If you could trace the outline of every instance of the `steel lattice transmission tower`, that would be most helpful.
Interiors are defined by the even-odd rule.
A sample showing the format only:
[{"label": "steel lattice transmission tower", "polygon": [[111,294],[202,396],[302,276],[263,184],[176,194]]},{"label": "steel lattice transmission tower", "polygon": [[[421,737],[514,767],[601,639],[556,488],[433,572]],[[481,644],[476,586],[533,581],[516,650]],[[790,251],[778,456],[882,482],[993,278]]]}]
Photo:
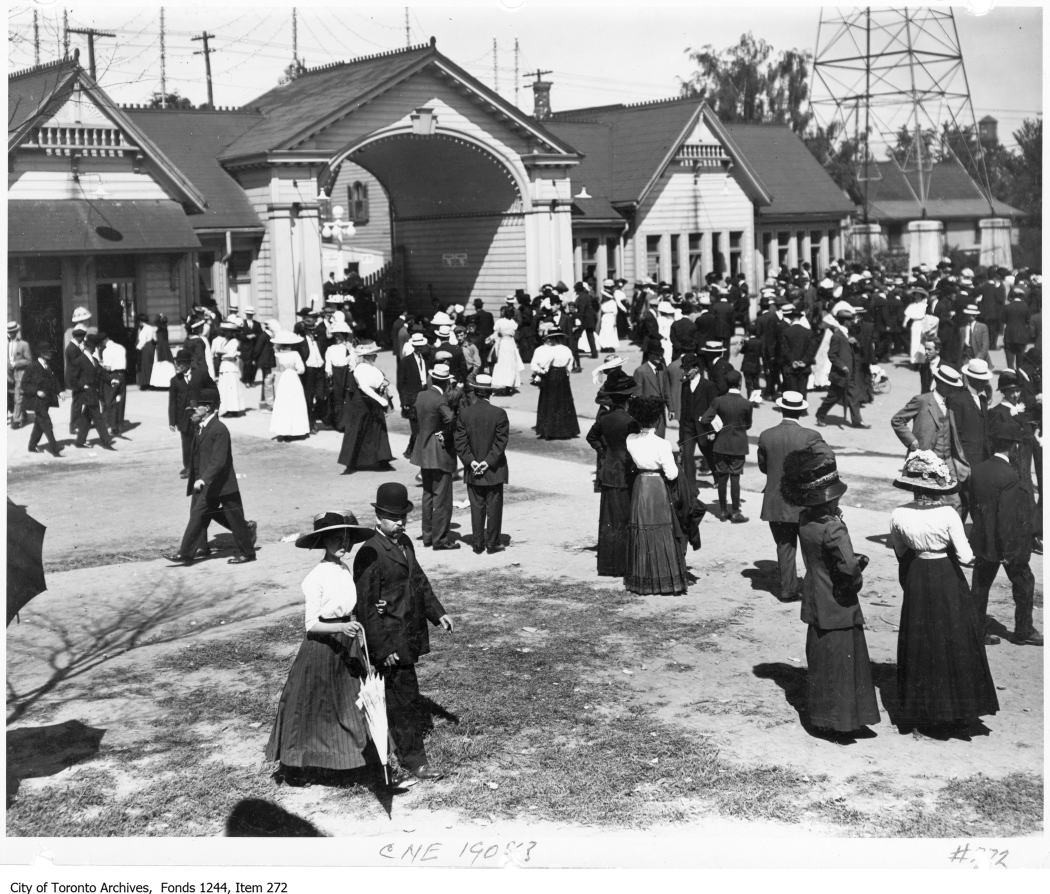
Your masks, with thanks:
[{"label": "steel lattice transmission tower", "polygon": [[867,222],[869,184],[880,176],[875,162],[895,160],[925,218],[935,161],[954,158],[973,174],[994,215],[986,169],[954,16],[950,8],[917,8],[821,9],[810,99],[819,124],[836,127],[838,137],[852,139],[858,148],[857,174],[864,197],[863,220]]}]

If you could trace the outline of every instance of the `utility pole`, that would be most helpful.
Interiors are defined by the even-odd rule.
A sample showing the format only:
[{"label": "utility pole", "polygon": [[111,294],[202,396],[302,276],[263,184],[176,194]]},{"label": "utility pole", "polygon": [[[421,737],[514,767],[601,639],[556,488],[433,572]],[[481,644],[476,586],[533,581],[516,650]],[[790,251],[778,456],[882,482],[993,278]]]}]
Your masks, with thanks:
[{"label": "utility pole", "polygon": [[405,29],[406,48],[411,46],[410,26],[409,17],[409,7],[404,7]]},{"label": "utility pole", "polygon": [[205,59],[207,90],[207,101],[210,108],[214,108],[212,77],[210,61],[210,54],[215,51],[210,48],[208,43],[209,39],[213,39],[216,35],[209,33],[205,30],[200,34],[191,38],[194,42],[199,40],[203,42],[203,49],[200,51],[193,51],[195,55],[204,55]]},{"label": "utility pole", "polygon": [[292,9],[292,40],[293,48],[293,66],[297,75],[299,67],[298,44],[297,17],[297,11],[294,6]]},{"label": "utility pole", "polygon": [[514,100],[515,106],[519,106],[519,84],[520,80],[519,73],[519,57],[520,59],[519,41],[515,37],[514,46]]},{"label": "utility pole", "polygon": [[97,37],[104,37],[115,38],[116,34],[109,32],[103,32],[92,29],[79,29],[66,27],[67,36],[69,33],[86,35],[88,39],[89,73],[92,80],[96,80],[96,65],[94,47],[94,39]]},{"label": "utility pole", "polygon": [[492,46],[493,58],[493,88],[495,92],[499,93],[498,62],[498,50],[497,39],[493,38]]},{"label": "utility pole", "polygon": [[68,11],[64,8],[62,13],[63,21],[62,39],[63,47],[63,58],[68,58],[69,54],[69,34]]},{"label": "utility pole", "polygon": [[36,9],[33,10],[33,29],[34,51],[34,64],[38,66],[40,65],[40,45],[39,30],[38,13]]},{"label": "utility pole", "polygon": [[167,105],[166,70],[165,23],[165,12],[164,7],[160,7],[160,59],[161,81],[161,107],[166,109]]}]

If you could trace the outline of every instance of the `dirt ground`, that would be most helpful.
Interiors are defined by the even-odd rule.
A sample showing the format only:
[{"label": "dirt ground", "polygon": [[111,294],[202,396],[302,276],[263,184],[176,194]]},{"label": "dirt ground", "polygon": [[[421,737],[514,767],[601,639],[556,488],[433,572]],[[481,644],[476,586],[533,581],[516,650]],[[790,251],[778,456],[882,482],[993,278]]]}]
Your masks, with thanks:
[{"label": "dirt ground", "polygon": [[[516,397],[494,399],[511,415],[510,477],[503,523],[511,545],[504,554],[475,556],[469,548],[436,554],[420,549],[420,558],[450,613],[469,628],[473,610],[440,582],[481,569],[557,581],[568,590],[585,586],[609,593],[611,603],[594,605],[594,624],[621,626],[625,641],[655,619],[672,619],[683,635],[667,637],[655,655],[638,652],[634,661],[614,669],[624,704],[655,705],[659,719],[717,743],[720,758],[744,766],[775,765],[797,773],[825,775],[822,796],[871,813],[914,805],[931,807],[947,783],[981,774],[996,780],[1020,773],[1043,778],[1043,649],[1003,643],[987,650],[1002,710],[984,721],[988,732],[969,741],[918,739],[899,733],[890,721],[900,595],[896,561],[885,543],[891,509],[906,499],[889,484],[904,455],[888,420],[917,388],[917,374],[891,366],[892,390],[864,411],[871,431],[832,426],[823,430],[850,488],[841,503],[856,549],[871,556],[861,603],[883,716],[872,736],[845,747],[806,734],[796,711],[805,664],[805,631],[797,604],[781,604],[773,594],[775,551],[767,526],[758,519],[763,480],[751,451],[743,481],[747,525],[724,524],[709,516],[702,523],[703,548],[687,559],[697,580],[682,597],[621,597],[622,585],[593,573],[599,496],[592,491],[593,455],[584,440],[539,443],[531,430],[537,391],[527,385]],[[301,609],[299,582],[315,560],[287,540],[323,508],[349,508],[368,523],[377,483],[394,478],[406,484],[419,502],[414,467],[399,457],[408,438],[405,421],[390,416],[394,472],[339,475],[339,433],[326,431],[306,441],[281,444],[268,440],[266,412],[228,420],[247,516],[258,520],[259,562],[241,567],[225,564],[225,553],[189,568],[172,567],[159,556],[177,547],[189,507],[179,469],[178,437],[166,429],[166,394],[130,389],[128,417],[136,423],[113,453],[68,449],[63,459],[25,453],[26,431],[7,432],[8,495],[46,525],[45,554],[48,586],[7,630],[8,737],[20,730],[75,720],[106,731],[99,757],[126,742],[147,740],[156,702],[151,693],[98,687],[114,674],[161,662],[173,650],[214,637],[259,630]],[[594,835],[595,829],[529,823],[528,817],[490,824],[419,806],[415,794],[394,802],[392,816],[348,817],[321,790],[275,790],[273,799],[332,835],[375,836],[468,828],[491,834]],[[841,835],[835,822],[743,822],[730,814],[701,817],[681,832]],[[225,760],[267,772],[260,755],[273,715],[265,714],[254,729],[212,731]],[[583,374],[572,379],[584,433],[595,411],[589,359]],[[989,615],[1012,630],[1012,598],[1003,575],[991,592]],[[20,780],[21,794],[62,783],[90,764],[72,762],[58,773]],[[426,664],[466,660],[453,639],[439,642]],[[780,418],[767,404],[756,411],[752,439]],[[1042,556],[1036,556],[1036,626],[1043,630]],[[469,534],[469,510],[460,507],[453,516],[460,534]],[[216,686],[237,686],[237,668],[232,666]],[[52,415],[63,434],[67,403]],[[418,510],[410,519],[410,534],[418,536]],[[715,499],[708,478],[700,498]],[[389,354],[379,362],[393,380]],[[465,501],[465,490],[457,483],[455,499]],[[692,630],[711,630],[699,642]],[[173,674],[171,687],[187,683]]]}]

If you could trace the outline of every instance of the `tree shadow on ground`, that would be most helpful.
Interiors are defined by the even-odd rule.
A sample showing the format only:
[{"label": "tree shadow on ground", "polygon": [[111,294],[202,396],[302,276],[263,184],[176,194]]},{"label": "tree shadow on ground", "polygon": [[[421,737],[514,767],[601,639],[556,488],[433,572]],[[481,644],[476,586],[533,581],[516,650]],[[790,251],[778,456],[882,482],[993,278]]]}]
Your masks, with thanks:
[{"label": "tree shadow on ground", "polygon": [[54,775],[75,764],[88,760],[97,754],[106,730],[90,727],[77,720],[72,720],[59,724],[13,729],[9,729],[6,736],[7,772],[7,806],[12,803],[23,779]]},{"label": "tree shadow on ground", "polygon": [[236,804],[227,819],[225,833],[227,837],[324,837],[322,833],[310,822],[287,811],[273,802],[261,799],[249,798],[240,801]]}]

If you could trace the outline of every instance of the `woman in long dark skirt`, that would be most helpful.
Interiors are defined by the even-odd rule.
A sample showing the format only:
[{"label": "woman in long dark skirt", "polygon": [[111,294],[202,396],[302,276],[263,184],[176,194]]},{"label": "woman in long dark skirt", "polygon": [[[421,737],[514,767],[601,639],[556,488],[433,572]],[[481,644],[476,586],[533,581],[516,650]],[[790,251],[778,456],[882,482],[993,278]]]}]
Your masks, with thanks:
[{"label": "woman in long dark skirt", "polygon": [[532,372],[539,378],[540,390],[537,407],[536,430],[538,438],[551,440],[576,438],[580,432],[570,384],[568,371],[573,358],[571,350],[564,344],[564,333],[547,323],[542,333],[545,343],[535,350],[531,363]]},{"label": "woman in long dark skirt", "polygon": [[315,517],[312,531],[297,538],[296,547],[308,549],[324,548],[325,556],[301,583],[305,599],[305,637],[282,690],[272,731],[265,749],[265,759],[281,763],[274,780],[292,785],[338,781],[338,772],[353,770],[367,764],[366,750],[374,760],[379,759],[369,747],[366,720],[356,703],[365,666],[360,640],[364,630],[354,617],[356,589],[352,572],[342,560],[353,544],[372,538],[374,529],[358,525],[353,513],[329,511]]},{"label": "woman in long dark skirt", "polygon": [[808,625],[806,645],[808,724],[830,739],[849,741],[853,734],[880,720],[863,625],[864,621],[858,598],[868,557],[854,553],[850,536],[837,504],[847,485],[839,479],[834,457],[808,450],[798,450],[786,456],[780,490],[787,501],[802,508],[799,521],[799,542],[807,570],[802,587],[801,620]]},{"label": "woman in long dark skirt", "polygon": [[374,362],[379,350],[375,342],[356,346],[354,352],[358,359],[353,371],[355,389],[347,400],[344,413],[344,432],[338,462],[346,467],[344,475],[356,470],[383,467],[393,459],[388,437],[385,415],[392,405],[389,384]]},{"label": "woman in long dark skirt", "polygon": [[631,496],[627,474],[628,457],[626,445],[627,436],[637,429],[637,425],[626,409],[626,402],[631,393],[636,390],[637,384],[619,368],[615,368],[609,375],[601,391],[602,398],[609,404],[599,414],[587,435],[587,441],[597,453],[598,464],[596,480],[601,496],[600,501],[597,555],[597,573],[601,576],[622,577],[626,574],[628,530]]},{"label": "woman in long dark skirt", "polygon": [[681,526],[673,509],[668,484],[676,480],[679,472],[670,443],[656,434],[656,426],[664,411],[664,404],[661,398],[634,396],[629,401],[628,412],[641,430],[626,436],[626,448],[635,471],[631,492],[624,583],[626,589],[637,594],[681,594],[686,592],[688,584],[684,553],[681,547]]},{"label": "woman in long dark skirt", "polygon": [[172,352],[170,348],[167,316],[160,314],[154,318],[155,336],[155,347],[151,373],[148,383],[151,388],[164,389],[169,387],[171,378],[175,373]]},{"label": "woman in long dark skirt", "polygon": [[999,706],[985,651],[984,636],[962,565],[972,565],[975,559],[956,509],[942,502],[940,497],[955,490],[958,485],[945,463],[931,451],[917,451],[910,455],[894,485],[914,492],[916,500],[893,510],[889,540],[899,560],[903,599],[898,638],[897,663],[900,729],[939,734],[963,733],[982,716],[996,713]]}]

